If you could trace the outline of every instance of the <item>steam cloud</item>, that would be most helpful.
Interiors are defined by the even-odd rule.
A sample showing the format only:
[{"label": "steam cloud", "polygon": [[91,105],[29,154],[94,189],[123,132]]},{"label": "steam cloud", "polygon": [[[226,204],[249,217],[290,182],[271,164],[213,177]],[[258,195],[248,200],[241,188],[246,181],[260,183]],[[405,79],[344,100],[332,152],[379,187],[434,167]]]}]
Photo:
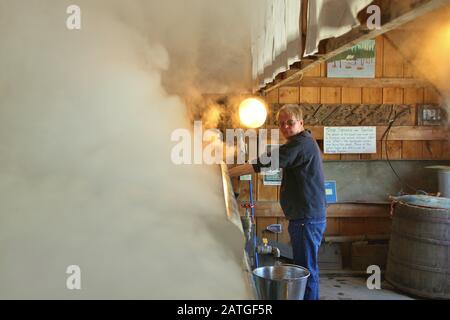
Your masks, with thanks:
[{"label": "steam cloud", "polygon": [[[70,31],[65,28],[66,10],[72,1],[30,0],[0,0],[0,187],[0,298],[117,299],[244,299],[249,297],[242,268],[243,234],[226,219],[219,168],[211,166],[175,166],[170,163],[170,133],[177,128],[190,128],[187,110],[180,97],[171,94],[186,94],[191,90],[203,92],[223,92],[245,88],[249,73],[245,28],[246,1],[131,1],[77,0],[82,12],[82,31]],[[65,270],[70,265],[80,265],[82,290],[67,291]]]}]

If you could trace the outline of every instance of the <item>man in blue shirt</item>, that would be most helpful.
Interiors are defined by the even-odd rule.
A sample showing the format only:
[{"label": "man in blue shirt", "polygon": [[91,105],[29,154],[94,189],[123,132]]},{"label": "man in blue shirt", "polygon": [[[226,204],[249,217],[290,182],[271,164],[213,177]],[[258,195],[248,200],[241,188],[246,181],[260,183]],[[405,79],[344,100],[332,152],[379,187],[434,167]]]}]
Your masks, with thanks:
[{"label": "man in blue shirt", "polygon": [[[289,222],[288,229],[293,250],[294,263],[308,269],[311,273],[307,283],[304,300],[319,300],[319,285],[318,252],[326,226],[326,200],[322,162],[320,150],[316,142],[309,132],[304,129],[302,110],[299,105],[284,105],[278,112],[278,120],[280,131],[288,141],[279,148],[279,167],[283,169],[282,185],[280,191],[280,204],[285,215]],[[262,167],[270,167],[271,163],[263,165],[258,158],[255,163],[238,166],[230,169],[230,176],[237,176],[254,172],[260,172]]]}]

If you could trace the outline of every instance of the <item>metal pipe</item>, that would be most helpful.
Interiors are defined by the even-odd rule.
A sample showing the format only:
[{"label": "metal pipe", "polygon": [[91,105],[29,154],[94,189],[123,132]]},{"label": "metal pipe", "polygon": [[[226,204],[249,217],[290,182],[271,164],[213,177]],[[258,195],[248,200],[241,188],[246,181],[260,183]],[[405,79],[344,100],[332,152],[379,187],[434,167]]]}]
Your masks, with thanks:
[{"label": "metal pipe", "polygon": [[253,230],[253,242],[255,253],[254,251],[255,257],[255,268],[258,268],[259,266],[259,262],[257,248],[256,226],[255,222],[254,213],[253,191],[253,187],[252,180],[253,176],[252,176],[249,181],[250,202],[251,208],[251,214]]}]

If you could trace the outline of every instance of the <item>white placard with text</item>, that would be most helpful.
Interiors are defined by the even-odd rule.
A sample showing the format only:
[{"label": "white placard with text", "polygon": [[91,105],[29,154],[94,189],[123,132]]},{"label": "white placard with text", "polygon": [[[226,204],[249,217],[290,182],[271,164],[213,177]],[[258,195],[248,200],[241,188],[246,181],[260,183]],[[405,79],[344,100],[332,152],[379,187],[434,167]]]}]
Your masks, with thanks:
[{"label": "white placard with text", "polygon": [[358,153],[376,153],[376,127],[372,126],[368,127],[364,126],[355,126],[351,127],[324,127],[324,154],[336,154],[341,153],[345,154]]}]

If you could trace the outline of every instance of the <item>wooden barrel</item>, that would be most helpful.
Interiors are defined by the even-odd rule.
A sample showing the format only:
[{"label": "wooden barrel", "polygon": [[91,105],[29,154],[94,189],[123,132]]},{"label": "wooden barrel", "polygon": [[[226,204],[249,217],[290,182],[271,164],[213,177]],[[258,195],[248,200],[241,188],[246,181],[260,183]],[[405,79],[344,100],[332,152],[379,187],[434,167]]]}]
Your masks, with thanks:
[{"label": "wooden barrel", "polygon": [[402,291],[421,297],[436,299],[450,299],[450,199],[425,196],[405,196],[396,198],[394,208],[391,239],[390,238],[386,277],[389,282]]}]

